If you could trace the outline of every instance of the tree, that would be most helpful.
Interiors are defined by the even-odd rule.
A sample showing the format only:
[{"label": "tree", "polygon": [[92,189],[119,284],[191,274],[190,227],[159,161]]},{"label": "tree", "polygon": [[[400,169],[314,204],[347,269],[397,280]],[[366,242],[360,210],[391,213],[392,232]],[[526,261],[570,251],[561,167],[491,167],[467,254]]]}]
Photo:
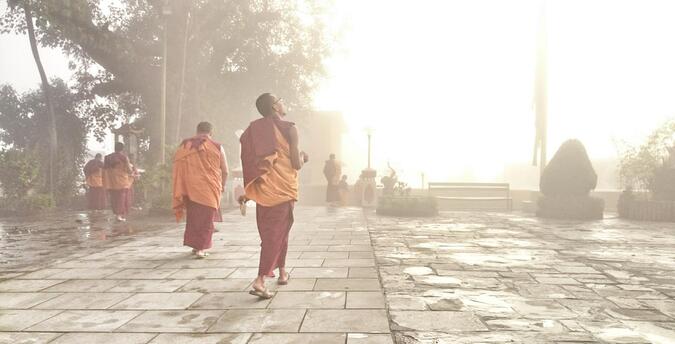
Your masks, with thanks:
[{"label": "tree", "polygon": [[[4,84],[0,89],[0,141],[5,145],[21,151],[36,158],[41,176],[49,176],[50,167],[42,162],[48,161],[50,154],[51,139],[49,135],[52,125],[47,114],[49,110],[46,103],[43,89],[29,91],[24,94],[20,95],[10,86]],[[57,134],[60,138],[54,162],[54,183],[55,193],[60,197],[56,199],[60,205],[67,204],[72,196],[77,192],[80,176],[81,168],[85,158],[87,129],[84,121],[80,119],[81,114],[81,101],[77,94],[73,93],[61,79],[54,79],[51,83],[52,98],[57,126]],[[45,192],[50,190],[47,178],[29,179],[37,184],[31,186],[39,192]],[[42,185],[39,181],[48,183]]]},{"label": "tree", "polygon": [[[308,107],[311,94],[323,72],[323,60],[328,54],[328,34],[320,18],[328,6],[320,1],[300,0],[122,0],[115,2],[99,0],[42,0],[31,6],[32,15],[36,18],[36,34],[41,45],[60,48],[72,58],[71,68],[75,71],[76,89],[87,102],[88,120],[99,137],[118,118],[133,117],[138,109],[149,136],[151,150],[156,153],[159,134],[160,90],[161,64],[167,62],[167,137],[170,143],[179,136],[190,134],[199,120],[210,120],[219,128],[228,128],[217,132],[225,145],[233,148],[237,143],[232,131],[244,126],[254,112],[253,101],[258,94],[268,91],[280,93],[290,108],[299,112]],[[3,15],[0,25],[1,31],[23,33],[27,29],[20,19],[18,11],[10,9]],[[162,36],[166,28],[168,60],[162,61]],[[29,0],[12,0],[21,5]],[[184,115],[178,120],[179,107]]]},{"label": "tree", "polygon": [[[30,0],[25,0],[22,7],[24,14],[27,32],[33,57],[40,76],[43,93],[48,110],[47,114],[49,118],[49,137],[50,139],[49,150],[48,187],[49,193],[52,198],[54,197],[55,180],[54,176],[56,172],[55,169],[55,161],[57,153],[58,139],[56,127],[56,117],[51,97],[50,86],[39,54],[34,27]],[[10,1],[10,6],[14,7],[14,1]]]}]

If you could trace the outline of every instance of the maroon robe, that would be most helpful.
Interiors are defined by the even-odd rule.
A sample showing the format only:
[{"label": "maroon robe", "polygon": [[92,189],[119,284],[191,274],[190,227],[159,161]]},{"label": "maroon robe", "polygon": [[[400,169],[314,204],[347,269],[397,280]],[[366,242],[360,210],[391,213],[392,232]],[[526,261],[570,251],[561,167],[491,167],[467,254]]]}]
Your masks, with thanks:
[{"label": "maroon robe", "polygon": [[[256,220],[261,242],[261,249],[258,275],[271,277],[275,276],[273,270],[277,268],[284,268],[288,245],[289,234],[294,220],[293,215],[294,201],[288,201],[272,206],[256,205]],[[277,152],[280,146],[275,134],[275,126],[289,143],[289,130],[294,125],[275,116],[259,119],[251,123],[240,139],[242,147],[241,152],[244,185],[247,186],[267,172],[261,167],[266,163],[265,158]]]}]

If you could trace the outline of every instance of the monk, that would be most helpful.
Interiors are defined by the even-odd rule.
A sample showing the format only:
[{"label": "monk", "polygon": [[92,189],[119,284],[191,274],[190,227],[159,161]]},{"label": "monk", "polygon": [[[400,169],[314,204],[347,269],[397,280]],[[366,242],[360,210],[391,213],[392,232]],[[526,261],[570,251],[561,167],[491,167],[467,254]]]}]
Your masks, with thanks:
[{"label": "monk", "polygon": [[185,214],[186,220],[183,245],[193,248],[192,253],[198,258],[205,258],[208,254],[204,251],[212,247],[212,237],[214,230],[214,221],[222,221],[220,210],[220,203],[228,173],[225,155],[221,145],[212,139],[212,125],[208,122],[200,122],[197,127],[196,135],[183,141],[175,152],[173,171],[173,209],[178,222]]},{"label": "monk", "polygon": [[279,269],[278,284],[287,284],[290,277],[286,270],[285,262],[290,230],[294,221],[293,214],[294,205],[298,198],[298,171],[308,159],[307,154],[298,150],[298,133],[294,123],[282,120],[286,114],[281,99],[269,93],[264,93],[256,99],[256,107],[263,118],[253,121],[240,137],[245,196],[238,200],[243,204],[249,199],[256,202],[256,219],[261,242],[261,250],[258,274],[253,282],[250,294],[267,299],[273,296],[265,287],[265,277],[274,277],[274,270]]},{"label": "monk", "polygon": [[334,205],[340,200],[339,191],[339,184],[342,171],[341,169],[341,165],[336,159],[335,154],[330,154],[329,159],[325,163],[323,172],[325,177],[327,181],[326,200],[330,205]]},{"label": "monk", "polygon": [[104,157],[103,183],[109,194],[111,206],[118,222],[124,222],[129,212],[129,190],[133,182],[133,178],[131,175],[133,171],[128,158],[123,152],[124,148],[124,144],[118,141],[115,145],[115,152]]},{"label": "monk", "polygon": [[103,157],[99,152],[95,157],[95,158],[87,162],[83,168],[85,177],[87,208],[90,210],[103,210],[105,207],[105,190],[103,187]]}]

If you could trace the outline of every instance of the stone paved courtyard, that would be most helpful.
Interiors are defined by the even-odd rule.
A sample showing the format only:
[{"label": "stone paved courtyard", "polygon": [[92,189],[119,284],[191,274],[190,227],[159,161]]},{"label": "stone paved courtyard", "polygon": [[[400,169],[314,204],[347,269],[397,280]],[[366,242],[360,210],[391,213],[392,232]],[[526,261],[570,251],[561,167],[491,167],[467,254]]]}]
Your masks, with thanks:
[{"label": "stone paved courtyard", "polygon": [[[278,288],[272,279],[268,286],[277,292],[272,300],[259,300],[246,293],[256,272],[259,244],[253,213],[244,218],[229,212],[215,234],[212,255],[204,260],[193,259],[182,245],[182,225],[164,223],[161,229],[135,230],[119,240],[75,246],[70,250],[61,242],[55,246],[62,254],[4,267],[0,274],[0,343],[345,343],[350,344],[437,343],[675,343],[675,226],[668,224],[627,222],[615,219],[587,223],[539,220],[520,214],[460,212],[445,213],[434,219],[385,218],[354,208],[297,207],[287,266],[292,267],[290,285]],[[5,240],[14,251],[31,245]],[[114,226],[99,230],[97,236],[121,230]],[[50,236],[41,231],[40,241],[48,242]]]}]

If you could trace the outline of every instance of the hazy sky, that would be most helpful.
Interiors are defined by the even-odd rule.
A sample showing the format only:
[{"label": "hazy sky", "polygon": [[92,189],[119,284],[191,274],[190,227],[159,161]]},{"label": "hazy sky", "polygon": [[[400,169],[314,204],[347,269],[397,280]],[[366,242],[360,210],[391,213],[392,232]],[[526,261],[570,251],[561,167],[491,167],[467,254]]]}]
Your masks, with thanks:
[{"label": "hazy sky", "polygon": [[[316,108],[343,111],[350,129],[345,138],[344,157],[353,171],[365,166],[365,127],[374,126],[374,157],[376,166],[383,167],[388,160],[410,178],[426,171],[428,179],[445,180],[466,174],[482,180],[498,178],[506,162],[530,162],[534,137],[532,103],[536,24],[539,0],[424,0],[410,1],[382,0],[335,0],[337,7],[335,25],[346,27],[337,55],[328,62],[330,76],[316,93]],[[564,139],[579,138],[585,143],[593,159],[611,158],[616,154],[613,139],[637,140],[675,112],[675,43],[674,0],[552,0],[548,2],[549,72],[550,109],[549,118],[549,157]],[[21,89],[36,85],[38,79],[26,37],[0,36],[0,82],[9,82]],[[67,75],[66,61],[59,54],[42,49],[50,75]]]}]

